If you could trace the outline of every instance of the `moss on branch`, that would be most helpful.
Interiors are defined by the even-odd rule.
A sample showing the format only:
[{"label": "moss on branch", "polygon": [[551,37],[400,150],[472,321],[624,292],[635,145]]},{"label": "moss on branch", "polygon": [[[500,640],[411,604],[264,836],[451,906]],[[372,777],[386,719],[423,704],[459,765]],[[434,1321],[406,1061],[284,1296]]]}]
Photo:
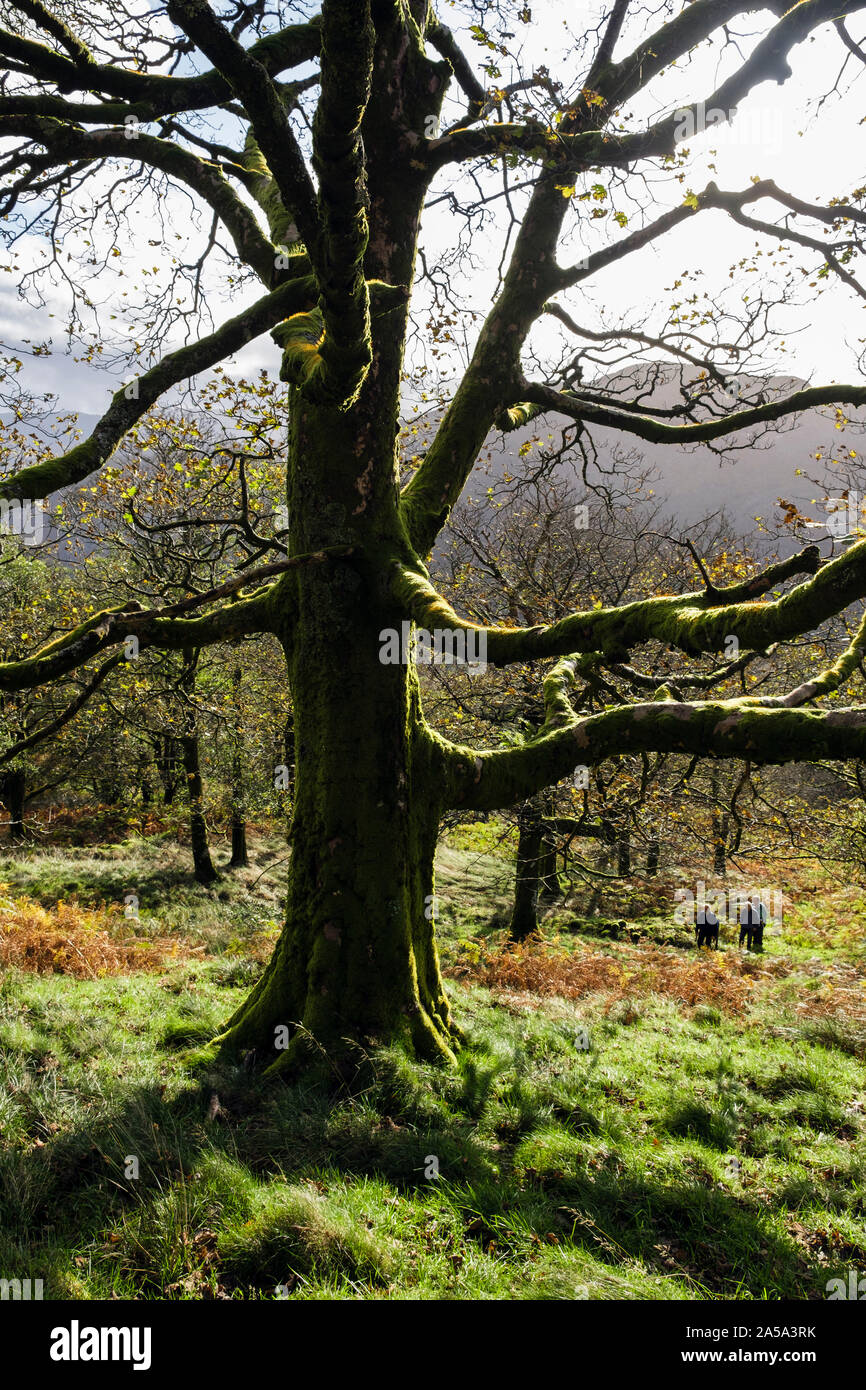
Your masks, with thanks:
[{"label": "moss on branch", "polygon": [[447,762],[448,803],[456,809],[489,810],[511,805],[570,775],[576,765],[593,766],[613,757],[644,752],[679,753],[724,759],[741,758],[756,763],[779,764],[797,761],[866,759],[866,707],[860,706],[834,711],[759,708],[746,699],[725,701],[689,703],[667,700],[615,707],[585,718],[574,717],[568,726],[516,749],[479,752],[452,745]]},{"label": "moss on branch", "polygon": [[28,658],[0,663],[0,691],[14,692],[44,685],[82,666],[94,656],[133,637],[137,640],[139,652],[151,647],[173,650],[201,647],[252,633],[274,630],[270,611],[273,589],[264,589],[245,599],[230,603],[212,613],[193,618],[164,616],[160,610],[146,611],[135,605],[103,610]]},{"label": "moss on branch", "polygon": [[27,468],[0,481],[0,499],[27,499],[42,498],[85,479],[105,463],[126,433],[171,386],[215,365],[276,324],[294,309],[306,306],[315,292],[315,285],[311,277],[305,276],[288,282],[227,321],[213,333],[169,354],[132,384],[116,392],[108,409],[90,436],[68,452]]},{"label": "moss on branch", "polygon": [[[461,619],[423,573],[395,564],[392,586],[395,595],[420,627],[471,631],[485,634],[487,661],[496,666],[538,658],[597,652],[619,662],[631,648],[656,640],[691,654],[726,651],[733,636],[741,648],[765,649],[768,645],[810,631],[866,594],[866,541],[820,568],[814,546],[727,590],[660,596],[616,607],[579,612],[553,624],[521,629],[479,626]],[[759,603],[755,598],[801,572],[814,576],[777,600]]]}]

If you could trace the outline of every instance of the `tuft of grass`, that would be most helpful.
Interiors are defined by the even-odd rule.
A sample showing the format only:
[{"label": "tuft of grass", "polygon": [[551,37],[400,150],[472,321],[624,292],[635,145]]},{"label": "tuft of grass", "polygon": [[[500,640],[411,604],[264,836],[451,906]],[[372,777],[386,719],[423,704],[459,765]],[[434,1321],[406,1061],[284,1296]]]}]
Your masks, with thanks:
[{"label": "tuft of grass", "polygon": [[230,1223],[220,1234],[218,1248],[226,1277],[262,1288],[293,1287],[302,1277],[309,1280],[342,1278],[387,1286],[396,1264],[390,1241],[375,1229],[375,1221],[358,1210],[364,1205],[364,1187],[336,1183],[325,1192],[320,1190],[324,1183],[309,1179],[307,1183],[261,1186],[254,1190],[251,1213],[247,1220]]}]

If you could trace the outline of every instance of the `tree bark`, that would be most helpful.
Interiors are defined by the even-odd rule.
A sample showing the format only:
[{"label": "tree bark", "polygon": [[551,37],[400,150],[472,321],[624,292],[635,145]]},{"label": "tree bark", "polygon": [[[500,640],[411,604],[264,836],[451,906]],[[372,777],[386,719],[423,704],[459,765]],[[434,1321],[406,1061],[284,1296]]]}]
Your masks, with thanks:
[{"label": "tree bark", "polygon": [[195,702],[195,689],[199,652],[191,648],[185,652],[179,685],[185,701],[183,713],[183,731],[178,739],[186,780],[191,845],[195,880],[207,887],[218,879],[218,874],[211,858],[204,809],[204,792],[201,772],[197,712]]},{"label": "tree bark", "polygon": [[555,837],[551,832],[544,830],[542,837],[539,880],[540,884],[540,896],[546,900],[552,901],[562,896],[562,888],[557,870],[557,849]]},{"label": "tree bark", "polygon": [[631,874],[631,841],[630,832],[627,826],[620,830],[617,842],[617,871],[620,876],[626,877]]},{"label": "tree bark", "polygon": [[555,811],[555,797],[550,793],[546,793],[542,799],[544,815],[542,826],[542,837],[539,870],[539,878],[540,896],[547,901],[554,901],[562,896],[562,889],[557,870],[557,840],[554,826],[549,822]]},{"label": "tree bark", "polygon": [[[454,1061],[455,1029],[441,977],[435,939],[434,854],[445,784],[444,751],[422,716],[416,668],[410,660],[383,660],[383,633],[400,634],[406,611],[392,593],[391,566],[413,558],[399,506],[399,413],[407,308],[404,302],[370,322],[374,364],[350,409],[291,389],[288,477],[289,554],[296,557],[348,545],[354,556],[299,567],[281,578],[273,604],[274,626],[286,652],[293,706],[295,777],[285,928],[265,973],[218,1042],[225,1049],[254,1049],[272,1071],[289,1071],[325,1050],[328,1068],[355,1070],[367,1046],[400,1042],[427,1059]],[[365,253],[365,274],[391,285],[411,286],[425,185],[423,171],[413,172],[409,146],[404,159],[373,160],[367,174],[372,233]],[[395,93],[400,91],[400,125],[418,131],[441,103],[444,74],[405,38],[402,22],[382,25],[376,63],[388,80],[375,84],[364,118],[365,136],[395,146]]]},{"label": "tree bark", "polygon": [[235,712],[234,728],[232,734],[231,838],[232,846],[229,869],[248,867],[249,862],[246,828],[246,800],[244,786],[244,734],[240,702],[241,668],[237,667],[233,674],[233,688]]},{"label": "tree bark", "polygon": [[152,803],[153,797],[153,790],[149,774],[149,764],[142,768],[140,775],[141,779],[140,783],[141,801],[142,808],[149,808]]},{"label": "tree bark", "polygon": [[218,875],[210,855],[207,827],[203,807],[203,784],[200,767],[200,754],[198,734],[194,732],[182,735],[180,741],[187,783],[191,848],[193,857],[194,875],[197,882],[207,886],[216,881]]},{"label": "tree bark", "polygon": [[178,759],[176,739],[171,735],[167,733],[157,736],[155,742],[156,756],[155,761],[163,792],[163,804],[167,807],[172,806],[177,789],[178,783],[177,775]]},{"label": "tree bark", "polygon": [[[433,862],[439,819],[435,742],[410,715],[419,702],[414,667],[383,665],[378,658],[380,629],[389,625],[360,585],[346,573],[327,582],[305,582],[302,611],[288,655],[292,678],[298,760],[285,928],[264,976],[220,1039],[223,1047],[255,1049],[263,1061],[281,1070],[307,1058],[307,1038],[329,1053],[329,1066],[353,1068],[363,1047],[402,1040],[427,1058],[451,1058],[455,1032],[440,973],[434,936],[435,910]],[[351,625],[363,639],[341,647],[338,637]],[[331,681],[322,681],[322,661],[330,668]]]},{"label": "tree bark", "polygon": [[648,848],[646,866],[646,871],[649,876],[653,876],[658,872],[660,861],[660,842],[658,834],[653,832],[651,836]]},{"label": "tree bark", "polygon": [[538,930],[537,908],[539,892],[539,871],[542,854],[543,830],[541,810],[538,804],[534,801],[523,804],[518,815],[519,834],[516,867],[514,900],[510,928],[510,938],[518,943],[526,939]]},{"label": "tree bark", "polygon": [[714,809],[713,821],[714,874],[718,877],[725,877],[727,866],[727,845],[729,829],[729,818],[728,813],[720,814]]},{"label": "tree bark", "polygon": [[231,858],[228,866],[233,869],[247,867],[249,862],[246,828],[246,821],[242,814],[238,816],[233,812],[231,832]]},{"label": "tree bark", "polygon": [[727,864],[727,846],[729,830],[729,812],[721,809],[722,779],[718,765],[713,762],[710,775],[711,796],[713,801],[712,814],[713,868],[716,877],[725,877]]}]

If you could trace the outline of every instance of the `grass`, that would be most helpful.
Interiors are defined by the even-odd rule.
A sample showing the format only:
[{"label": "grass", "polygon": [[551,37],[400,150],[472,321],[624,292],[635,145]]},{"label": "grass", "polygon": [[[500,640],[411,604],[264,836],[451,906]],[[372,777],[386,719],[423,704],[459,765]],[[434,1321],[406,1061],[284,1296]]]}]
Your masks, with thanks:
[{"label": "grass", "polygon": [[220,847],[213,856],[222,875],[213,889],[204,888],[191,878],[190,849],[168,833],[144,837],[139,835],[102,847],[28,847],[0,857],[0,898],[22,897],[52,910],[60,903],[71,903],[77,908],[126,912],[134,907],[135,931],[140,935],[170,935],[215,953],[234,950],[250,951],[257,939],[269,950],[279,931],[280,905],[287,865],[285,840],[273,835],[257,836],[255,868],[227,872],[228,849]]},{"label": "grass", "polygon": [[183,1046],[214,1031],[245,996],[272,941],[280,872],[278,840],[254,842],[255,869],[223,878],[213,894],[170,876],[181,868],[175,846],[156,835],[108,848],[31,854],[0,862],[7,907],[0,938],[14,938],[21,913],[31,935],[63,929],[75,942],[89,934],[122,941],[131,928],[112,905],[112,884],[137,885],[142,909],[135,935],[178,945],[156,970],[133,970],[122,957],[89,974],[41,957],[6,966],[0,991],[0,1275],[44,1279],[47,1298],[226,1299],[823,1299],[827,1280],[866,1268],[864,1109],[866,1102],[863,943],[853,906],[842,939],[809,935],[807,914],[795,914],[763,958],[744,958],[729,945],[715,957],[663,943],[671,915],[648,917],[623,939],[590,933],[567,905],[548,915],[544,939],[510,951],[497,924],[506,903],[509,866],[485,826],[486,842],[444,845],[438,879],[442,952],[459,1021],[470,1037],[453,1072],[414,1064],[394,1050],[372,1057],[366,1090],[335,1096],[305,1084],[262,1088],[239,1068],[193,1078],[183,1069]]}]

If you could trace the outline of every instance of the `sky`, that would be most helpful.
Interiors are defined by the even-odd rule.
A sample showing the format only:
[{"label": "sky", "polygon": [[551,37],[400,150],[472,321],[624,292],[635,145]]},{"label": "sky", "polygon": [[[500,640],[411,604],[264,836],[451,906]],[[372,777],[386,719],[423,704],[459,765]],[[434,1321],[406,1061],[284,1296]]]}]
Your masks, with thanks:
[{"label": "sky", "polygon": [[[852,57],[836,95],[827,97],[816,120],[815,99],[833,89],[846,55],[834,30],[826,25],[792,54],[793,77],[782,86],[769,82],[756,89],[731,120],[690,138],[691,162],[684,183],[652,173],[650,183],[633,183],[634,198],[622,187],[610,188],[609,204],[629,218],[624,232],[610,218],[589,222],[585,203],[574,206],[572,244],[560,254],[564,264],[641,225],[643,203],[653,217],[714,177],[722,189],[743,189],[756,176],[769,177],[800,198],[823,201],[849,192],[863,181],[863,99],[866,80]],[[756,237],[717,213],[703,213],[654,246],[598,275],[589,286],[562,299],[589,327],[644,320],[661,327],[675,282],[687,267],[691,277],[684,288],[722,302],[723,296],[742,294],[742,285],[728,276],[732,263],[752,252]],[[26,361],[35,389],[56,391],[61,408],[100,414],[122,377],[62,353],[62,326],[68,314],[68,289],[42,282],[43,307],[35,307],[19,298],[15,273],[0,275],[0,338],[10,345],[54,338],[55,354]],[[186,197],[171,193],[156,210],[136,207],[131,228],[116,238],[104,224],[92,239],[98,253],[108,252],[108,269],[101,273],[94,296],[106,301],[102,316],[108,332],[123,339],[125,299],[145,269],[154,280],[168,273],[173,253],[184,259],[194,216]],[[856,355],[866,336],[866,304],[835,282],[805,306],[791,309],[778,321],[786,339],[785,350],[766,358],[765,369],[823,381],[857,380]],[[548,2],[531,5],[532,23],[511,25],[513,57],[501,58],[500,86],[542,63],[568,87],[580,86],[581,66],[573,54],[573,35],[598,21],[603,5]],[[709,94],[737,57],[733,45],[722,51],[716,44],[653,86],[653,98],[633,105],[628,127],[636,129],[697,95]],[[500,199],[482,233],[471,242],[472,274],[455,282],[460,301],[480,315],[491,301],[505,232],[504,205]],[[429,208],[423,242],[430,263],[453,245],[459,231],[441,203]],[[424,348],[424,361],[449,382],[457,375],[481,318],[465,318],[455,336],[459,345],[433,361]],[[217,323],[260,292],[254,287],[231,299],[224,262],[205,276]],[[235,359],[238,374],[278,368],[278,351],[266,334]],[[461,26],[461,7],[445,4],[442,11],[479,67],[490,52]],[[44,254],[44,242],[30,235],[18,243],[17,268],[33,267]],[[82,237],[65,240],[64,262],[73,275],[92,252]],[[557,352],[560,327],[546,323],[533,340],[540,353]],[[643,5],[635,5],[636,21],[616,49],[619,57],[644,35]],[[747,54],[767,14],[741,25],[740,51]],[[455,180],[448,170],[431,192],[431,203]],[[849,24],[855,40],[866,38],[866,18]],[[817,267],[817,257],[805,252],[795,262]],[[752,215],[771,216],[769,204],[756,204]],[[417,304],[422,309],[427,289],[418,287]]]},{"label": "sky", "polygon": [[[863,181],[865,78],[853,57],[847,63],[838,95],[826,99],[816,120],[815,100],[832,91],[847,55],[833,27],[826,25],[791,53],[792,77],[782,85],[770,81],[757,86],[731,119],[710,105],[705,128],[684,141],[692,153],[686,182],[654,177],[651,200],[641,182],[633,181],[639,198],[651,207],[651,217],[681,202],[685,190],[701,191],[712,178],[724,190],[743,190],[755,178],[773,178],[780,187],[808,201],[822,202],[849,193]],[[706,212],[634,256],[597,274],[582,293],[564,296],[580,309],[580,321],[593,328],[592,314],[608,325],[649,316],[659,322],[659,308],[671,301],[667,292],[688,266],[693,278],[690,291],[709,294],[717,303],[730,289],[729,269],[739,258],[750,255],[756,243],[755,233],[737,226],[722,212]],[[856,356],[866,337],[866,305],[834,280],[820,296],[808,292],[808,308],[778,318],[787,346],[765,366],[818,381],[857,380]],[[630,130],[712,92],[739,61],[733,47],[723,54],[716,43],[698,51],[679,71],[669,71],[651,89],[653,99],[632,104]],[[561,50],[568,31],[596,22],[604,6],[549,3],[534,7],[526,57],[530,63],[546,62],[553,76],[569,72]],[[611,198],[629,217],[629,226],[621,232],[607,220],[589,224],[579,211],[576,217],[586,252],[639,227],[641,213],[619,189]],[[644,35],[642,23],[624,32],[615,56],[626,54]],[[477,282],[477,304],[487,303],[496,278],[489,269]],[[751,215],[775,221],[774,205],[766,201],[752,205]],[[855,40],[866,36],[866,17],[849,25]],[[820,264],[817,256],[805,251],[795,259],[812,269]],[[579,240],[570,255],[561,251],[560,262],[567,265],[581,256]],[[744,36],[738,51],[747,55],[755,40]],[[744,31],[761,32],[755,19],[741,26]],[[436,231],[442,240],[449,234],[443,217]],[[802,228],[821,237],[821,229],[813,221]],[[500,84],[517,75],[504,70]],[[756,19],[766,26],[766,13]]]}]

